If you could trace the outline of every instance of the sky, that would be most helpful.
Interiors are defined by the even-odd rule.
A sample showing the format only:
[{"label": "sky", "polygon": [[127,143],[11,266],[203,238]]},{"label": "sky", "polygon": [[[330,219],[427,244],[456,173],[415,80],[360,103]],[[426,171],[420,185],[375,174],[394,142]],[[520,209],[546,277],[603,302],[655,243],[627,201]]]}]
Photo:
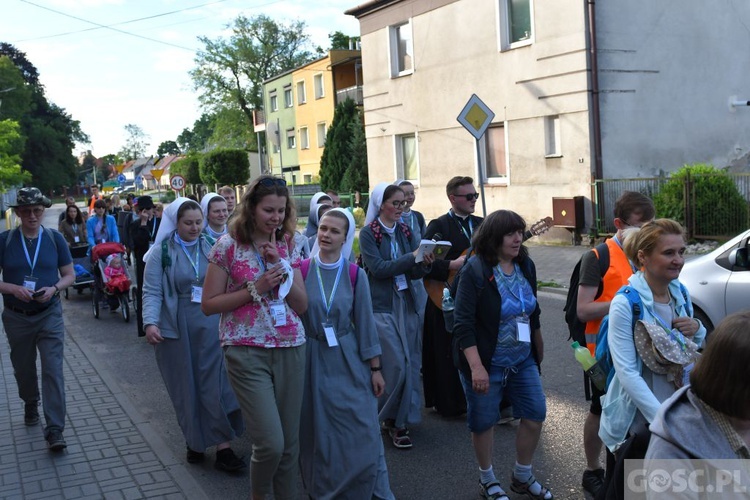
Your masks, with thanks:
[{"label": "sky", "polygon": [[359,23],[354,17],[345,15],[343,11],[361,4],[364,0],[0,0],[0,41],[7,42],[26,53],[27,59],[37,68],[48,99],[68,111],[90,138],[90,144],[76,145],[75,156],[88,149],[97,157],[119,152],[126,140],[125,124],[137,124],[149,137],[148,154],[155,154],[160,142],[176,139],[183,129],[192,127],[201,114],[197,93],[193,91],[188,71],[194,68],[194,58],[201,45],[199,35],[214,39],[227,35],[226,26],[240,14],[250,17],[265,14],[280,22],[305,21],[312,43],[327,49],[329,32],[340,31],[351,36],[359,36]]}]

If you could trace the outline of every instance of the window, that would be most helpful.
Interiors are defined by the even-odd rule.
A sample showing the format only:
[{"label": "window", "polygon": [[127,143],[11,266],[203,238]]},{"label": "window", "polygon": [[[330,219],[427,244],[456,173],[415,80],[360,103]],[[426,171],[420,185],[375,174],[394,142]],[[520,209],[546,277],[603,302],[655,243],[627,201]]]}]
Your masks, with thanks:
[{"label": "window", "polygon": [[396,77],[413,73],[414,68],[413,63],[413,55],[412,28],[411,21],[402,24],[389,27],[390,45],[390,50],[391,76]]},{"label": "window", "polygon": [[301,127],[299,130],[300,141],[300,145],[301,149],[309,149],[309,141],[308,128],[306,127]]},{"label": "window", "polygon": [[325,95],[323,73],[314,75],[314,86],[315,98],[318,99],[323,98]]},{"label": "window", "polygon": [[545,130],[546,156],[551,157],[557,157],[562,156],[560,141],[560,124],[559,115],[545,117]]},{"label": "window", "polygon": [[272,152],[274,153],[278,153],[280,152],[280,148],[278,144],[274,143],[272,143]]},{"label": "window", "polygon": [[417,139],[416,134],[409,134],[396,136],[397,178],[403,179],[415,182],[418,181],[418,162]]},{"label": "window", "polygon": [[322,122],[317,124],[317,144],[319,148],[324,147],[325,145],[327,131],[326,128],[326,123]]},{"label": "window", "polygon": [[296,138],[294,129],[288,129],[287,132],[287,148],[290,149],[295,149],[296,147]]},{"label": "window", "polygon": [[305,81],[303,80],[298,82],[297,83],[297,96],[298,104],[305,104],[306,102],[306,98]]},{"label": "window", "polygon": [[484,170],[483,174],[485,181],[494,182],[499,182],[507,181],[508,176],[507,171],[506,148],[505,128],[502,124],[496,125],[492,124],[487,130],[481,141],[482,143],[480,149],[483,155],[482,161],[484,166]]},{"label": "window", "polygon": [[284,88],[284,95],[285,107],[290,109],[293,105],[293,101],[291,85],[290,85]]},{"label": "window", "polygon": [[276,94],[275,92],[271,94],[270,95],[270,105],[271,111],[278,111],[278,99]]},{"label": "window", "polygon": [[501,50],[506,50],[532,43],[533,37],[533,0],[499,0],[500,4],[500,18]]},{"label": "window", "polygon": [[308,184],[312,184],[313,180],[313,178],[312,174],[303,174],[303,183]]}]

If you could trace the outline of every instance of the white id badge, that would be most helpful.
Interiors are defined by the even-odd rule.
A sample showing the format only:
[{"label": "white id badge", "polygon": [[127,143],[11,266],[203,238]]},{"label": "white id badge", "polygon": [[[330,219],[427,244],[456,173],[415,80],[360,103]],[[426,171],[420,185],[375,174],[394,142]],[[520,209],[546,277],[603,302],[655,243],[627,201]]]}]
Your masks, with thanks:
[{"label": "white id badge", "polygon": [[74,235],[74,241],[75,243],[79,243],[80,241],[80,237],[76,235],[75,237]]},{"label": "white id badge", "polygon": [[531,335],[529,319],[525,317],[517,317],[517,338],[519,342],[531,343]]},{"label": "white id badge", "polygon": [[406,277],[403,273],[399,275],[395,276],[395,285],[397,290],[400,291],[404,290],[408,288]]},{"label": "white id badge", "polygon": [[691,384],[690,383],[690,374],[692,370],[694,367],[694,363],[689,363],[691,364],[685,365],[683,367],[682,384],[683,386]]},{"label": "white id badge", "polygon": [[327,342],[329,347],[334,347],[339,345],[337,339],[334,326],[330,323],[326,322],[322,324]]},{"label": "white id badge", "polygon": [[270,309],[273,320],[274,326],[278,327],[286,325],[286,308],[284,302],[281,300],[278,300],[270,302]]},{"label": "white id badge", "polygon": [[191,298],[191,302],[196,303],[201,303],[202,295],[202,287],[193,285],[192,287]]},{"label": "white id badge", "polygon": [[28,289],[29,291],[34,292],[36,291],[36,286],[38,279],[38,278],[31,276],[25,276],[24,279],[23,284],[24,288]]}]

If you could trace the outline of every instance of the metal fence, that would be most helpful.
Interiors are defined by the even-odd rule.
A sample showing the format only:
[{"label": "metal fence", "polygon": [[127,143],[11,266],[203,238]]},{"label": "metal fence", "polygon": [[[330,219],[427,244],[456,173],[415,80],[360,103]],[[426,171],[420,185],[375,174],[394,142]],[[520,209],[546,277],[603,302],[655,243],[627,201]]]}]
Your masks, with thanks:
[{"label": "metal fence", "polygon": [[[622,192],[627,190],[640,192],[655,200],[657,217],[668,217],[679,221],[685,228],[689,239],[729,239],[750,226],[750,173],[720,173],[707,175],[688,175],[677,185],[667,176],[652,178],[612,179],[596,180],[595,185],[595,193],[596,227],[599,234],[611,234],[615,232],[613,211],[615,202]],[[732,183],[737,191],[731,189]]]}]

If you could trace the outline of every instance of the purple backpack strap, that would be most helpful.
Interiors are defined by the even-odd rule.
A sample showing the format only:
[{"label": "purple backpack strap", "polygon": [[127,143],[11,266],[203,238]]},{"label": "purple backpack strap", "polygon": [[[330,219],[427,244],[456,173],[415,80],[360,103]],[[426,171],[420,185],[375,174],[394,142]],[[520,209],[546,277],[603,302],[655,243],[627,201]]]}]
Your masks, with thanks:
[{"label": "purple backpack strap", "polygon": [[358,271],[359,267],[354,263],[349,263],[349,275],[352,287],[353,294],[355,292],[358,275]]},{"label": "purple backpack strap", "polygon": [[300,269],[303,279],[305,281],[309,270],[311,259],[305,259],[300,262]]}]

